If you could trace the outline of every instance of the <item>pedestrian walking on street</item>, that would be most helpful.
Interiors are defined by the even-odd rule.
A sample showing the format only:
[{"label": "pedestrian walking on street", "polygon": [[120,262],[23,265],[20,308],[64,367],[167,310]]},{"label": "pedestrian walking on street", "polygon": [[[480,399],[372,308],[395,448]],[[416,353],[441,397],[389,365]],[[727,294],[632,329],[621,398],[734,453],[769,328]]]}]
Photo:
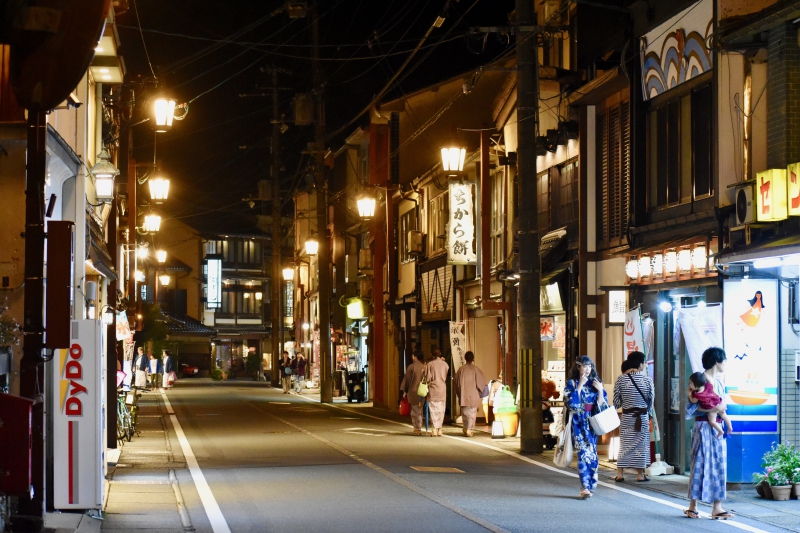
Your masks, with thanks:
[{"label": "pedestrian walking on street", "polygon": [[473,351],[467,351],[464,356],[466,363],[457,372],[454,381],[454,385],[456,394],[460,400],[461,412],[463,420],[463,426],[462,431],[465,436],[472,437],[477,415],[478,408],[482,406],[482,400],[481,396],[485,387],[487,386],[487,381],[483,373],[474,363],[475,357]]},{"label": "pedestrian walking on street", "polygon": [[305,380],[305,376],[307,363],[302,353],[297,356],[295,363],[295,369],[294,373],[295,377],[295,394],[301,394],[303,388],[303,384]]},{"label": "pedestrian walking on street", "polygon": [[144,353],[144,348],[140,346],[137,350],[138,352],[134,358],[132,369],[134,376],[134,387],[141,389],[145,388],[147,384],[147,364],[148,360],[146,355]]},{"label": "pedestrian walking on street", "polygon": [[412,355],[412,363],[408,366],[400,387],[411,406],[411,416],[413,427],[413,434],[418,436],[422,433],[424,397],[418,396],[417,391],[424,374],[426,365],[423,363],[424,355],[422,351],[417,348]]},{"label": "pedestrian walking on street", "polygon": [[171,354],[168,350],[163,350],[162,355],[162,368],[163,372],[162,385],[164,389],[171,390],[177,378],[175,362]]},{"label": "pedestrian walking on street", "polygon": [[150,389],[155,389],[159,388],[160,384],[161,376],[163,372],[162,364],[161,360],[154,358],[156,357],[152,354],[149,355],[148,369],[150,385]]},{"label": "pedestrian walking on street", "polygon": [[596,408],[607,404],[607,396],[597,373],[594,363],[589,357],[584,355],[577,358],[576,363],[572,370],[571,375],[564,388],[564,395],[565,406],[572,412],[572,430],[573,448],[577,452],[578,464],[578,472],[582,487],[580,494],[581,499],[591,498],[598,481],[597,435],[592,430],[589,420]]},{"label": "pedestrian walking on street", "polygon": [[281,381],[284,394],[289,394],[291,387],[291,374],[292,376],[291,361],[289,355],[287,351],[283,351],[281,360],[279,364],[279,367],[281,375]]},{"label": "pedestrian walking on street", "polygon": [[[711,518],[726,520],[734,516],[722,508],[721,502],[726,499],[726,462],[727,456],[726,439],[719,438],[709,423],[707,412],[696,403],[689,401],[686,408],[686,419],[694,418],[694,425],[692,431],[691,458],[691,466],[688,496],[690,500],[689,508],[683,511],[688,518],[699,518],[696,501],[713,502]],[[725,390],[719,375],[724,372],[726,357],[724,350],[718,347],[711,347],[702,353],[702,362],[707,383],[713,386],[714,391],[720,398],[724,398]],[[687,391],[687,397],[691,400],[692,390],[690,387]],[[726,408],[724,402],[716,406],[724,411]]]},{"label": "pedestrian walking on street", "polygon": [[431,421],[433,427],[429,436],[443,436],[442,429],[446,406],[446,381],[449,370],[449,366],[444,360],[440,350],[434,349],[431,360],[426,364],[425,375],[428,384],[429,392],[427,397],[429,413]]},{"label": "pedestrian walking on street", "polygon": [[649,411],[653,405],[654,395],[654,385],[651,379],[643,372],[646,367],[645,355],[641,352],[635,351],[629,354],[627,359],[623,364],[623,374],[617,378],[614,388],[613,401],[615,408],[623,410],[620,427],[621,448],[617,464],[617,474],[615,481],[620,482],[624,481],[623,473],[625,468],[637,468],[637,482],[644,482],[649,481],[644,470],[649,463],[650,451]]}]

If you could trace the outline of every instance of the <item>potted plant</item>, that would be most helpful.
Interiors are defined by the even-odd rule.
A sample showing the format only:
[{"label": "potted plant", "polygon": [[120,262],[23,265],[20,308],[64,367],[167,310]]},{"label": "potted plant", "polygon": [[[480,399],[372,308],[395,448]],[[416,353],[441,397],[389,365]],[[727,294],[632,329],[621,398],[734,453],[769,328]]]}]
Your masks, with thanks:
[{"label": "potted plant", "polygon": [[779,501],[789,500],[791,495],[792,487],[791,480],[780,466],[768,467],[766,473],[766,478],[770,488],[774,500]]},{"label": "potted plant", "polygon": [[755,473],[753,476],[753,481],[755,485],[755,490],[759,496],[765,499],[772,499],[772,493],[766,478],[767,477],[765,473]]},{"label": "potted plant", "polygon": [[793,470],[791,479],[793,487],[792,492],[792,497],[797,498],[795,499],[800,499],[800,466],[796,466]]}]

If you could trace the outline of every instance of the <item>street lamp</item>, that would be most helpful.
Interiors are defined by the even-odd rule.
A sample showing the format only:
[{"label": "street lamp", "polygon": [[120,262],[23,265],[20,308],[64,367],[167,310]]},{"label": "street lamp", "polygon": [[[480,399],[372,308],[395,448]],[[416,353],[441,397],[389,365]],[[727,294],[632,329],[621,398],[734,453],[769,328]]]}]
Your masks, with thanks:
[{"label": "street lamp", "polygon": [[168,131],[172,126],[174,118],[174,113],[176,105],[176,100],[167,96],[162,95],[154,99],[154,119],[155,131],[160,133]]},{"label": "street lamp", "polygon": [[140,270],[136,270],[134,274],[134,278],[136,282],[142,283],[145,282],[146,277],[145,276],[144,272]]},{"label": "street lamp", "polygon": [[168,199],[170,184],[170,180],[162,177],[155,177],[148,180],[151,199],[154,203],[162,203],[163,201]]},{"label": "street lamp", "polygon": [[311,255],[317,255],[319,246],[319,242],[313,238],[308,238],[305,243],[306,254]]},{"label": "street lamp", "polygon": [[466,153],[466,149],[461,147],[453,146],[449,147],[444,147],[441,149],[442,165],[443,171],[455,174],[462,172]]},{"label": "street lamp", "polygon": [[144,224],[144,231],[147,233],[155,233],[159,231],[161,222],[161,217],[155,214],[145,215]]},{"label": "street lamp", "polygon": [[114,179],[120,172],[110,161],[110,156],[106,150],[102,150],[97,156],[97,162],[90,170],[90,174],[95,178],[95,191],[97,200],[103,202],[108,202],[113,200],[114,194]]},{"label": "street lamp", "polygon": [[161,285],[166,287],[170,284],[171,278],[168,274],[163,274],[159,276],[159,279],[161,283]]},{"label": "street lamp", "polygon": [[167,252],[164,250],[160,250],[156,251],[156,257],[158,262],[163,264],[166,260],[167,256]]},{"label": "street lamp", "polygon": [[146,243],[137,246],[136,252],[136,257],[142,259],[147,258],[149,253],[149,250]]},{"label": "street lamp", "polygon": [[357,200],[357,204],[359,215],[362,219],[370,219],[374,217],[376,205],[376,199],[366,194],[362,194]]},{"label": "street lamp", "polygon": [[283,268],[282,273],[284,281],[288,282],[293,281],[294,277],[294,269],[291,267],[287,267]]}]

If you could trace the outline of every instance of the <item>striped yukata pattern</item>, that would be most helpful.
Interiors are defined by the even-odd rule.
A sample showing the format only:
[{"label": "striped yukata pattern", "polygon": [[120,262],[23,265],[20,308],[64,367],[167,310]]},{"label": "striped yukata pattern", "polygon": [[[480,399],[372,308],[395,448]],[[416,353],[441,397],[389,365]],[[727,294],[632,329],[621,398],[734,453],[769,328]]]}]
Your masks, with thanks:
[{"label": "striped yukata pattern", "polygon": [[[649,465],[650,451],[649,414],[636,415],[636,414],[625,413],[621,415],[620,434],[621,447],[617,464],[617,468],[645,468]],[[643,373],[621,374],[617,379],[614,388],[614,404],[616,408],[629,409],[648,409],[652,406],[647,404],[628,376],[632,376],[644,396],[650,400],[651,404],[654,396],[654,389],[652,380]],[[641,430],[637,432],[635,428],[636,418],[641,418]]]}]

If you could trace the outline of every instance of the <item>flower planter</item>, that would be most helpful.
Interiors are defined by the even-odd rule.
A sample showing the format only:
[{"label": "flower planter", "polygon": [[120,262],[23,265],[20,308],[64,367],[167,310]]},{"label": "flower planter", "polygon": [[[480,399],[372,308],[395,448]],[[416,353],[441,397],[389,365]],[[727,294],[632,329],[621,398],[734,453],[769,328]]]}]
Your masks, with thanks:
[{"label": "flower planter", "polygon": [[773,500],[773,496],[771,488],[772,488],[768,483],[764,483],[764,485],[762,486],[764,494],[764,498],[769,500]]},{"label": "flower planter", "polygon": [[755,489],[758,495],[763,498],[767,499],[767,496],[765,491],[765,487],[769,485],[767,483],[765,480],[761,480],[760,482],[755,485]]},{"label": "flower planter", "polygon": [[780,486],[772,486],[770,487],[772,494],[774,500],[779,501],[784,501],[789,500],[791,495],[792,489],[792,485],[782,485]]},{"label": "flower planter", "polygon": [[792,496],[796,499],[800,499],[800,483],[794,483],[793,486],[792,492]]}]

